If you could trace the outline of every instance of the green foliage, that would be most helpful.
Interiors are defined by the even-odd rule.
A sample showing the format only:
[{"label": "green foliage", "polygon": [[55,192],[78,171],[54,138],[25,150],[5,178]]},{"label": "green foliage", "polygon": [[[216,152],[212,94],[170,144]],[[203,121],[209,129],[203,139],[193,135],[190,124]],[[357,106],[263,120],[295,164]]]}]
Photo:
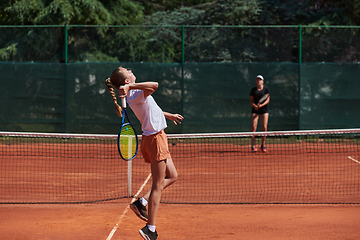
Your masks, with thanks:
[{"label": "green foliage", "polygon": [[190,25],[190,23],[194,23],[196,22],[205,14],[205,10],[187,7],[184,7],[174,11],[167,11],[154,13],[153,15],[146,17],[145,22],[146,25]]},{"label": "green foliage", "polygon": [[9,1],[3,2],[1,7],[2,11],[2,18],[0,19],[0,23],[5,25],[30,24],[36,24],[35,19],[41,10],[45,7],[44,2],[43,0],[20,0],[16,1]]},{"label": "green foliage", "polygon": [[97,0],[55,0],[41,10],[34,20],[36,24],[59,24],[63,25],[76,24],[105,24],[109,23],[110,19],[110,15],[106,8]]},{"label": "green foliage", "polygon": [[[18,0],[13,3],[12,1],[2,2],[0,14],[0,23],[8,25],[112,25],[134,25],[141,24],[143,20],[142,6],[129,0],[112,0],[108,1],[88,0]],[[64,46],[65,32],[60,28],[61,33],[54,34],[56,30],[45,29],[29,30],[18,28],[10,34],[13,36],[10,40],[7,36],[0,36],[0,56],[1,60],[8,60],[12,55],[12,60],[19,61],[41,61],[47,58],[42,55],[53,56],[64,61],[62,46]],[[77,52],[76,48],[86,48],[86,54],[82,53],[77,57],[75,61],[114,61],[118,57],[108,56],[108,52],[105,52],[103,46],[105,41],[115,44],[118,39],[106,37],[107,28],[98,28],[94,31],[84,28],[79,28],[78,31],[68,37],[68,43],[69,48],[73,47],[73,53]],[[21,49],[12,49],[16,46]]]},{"label": "green foliage", "polygon": [[0,59],[3,60],[10,60],[17,52],[17,45],[19,44],[15,43],[12,43],[12,44],[5,48],[1,49],[0,50]]},{"label": "green foliage", "polygon": [[128,0],[114,0],[106,1],[102,0],[99,2],[103,2],[104,7],[109,11],[110,15],[110,23],[106,23],[109,25],[138,25],[143,23],[143,17],[144,19],[143,10],[143,6],[137,4],[132,1]]},{"label": "green foliage", "polygon": [[[257,18],[261,12],[259,1],[255,0],[248,1],[242,0],[229,1],[227,0],[219,0],[211,3],[202,5],[195,8],[184,8],[174,11],[157,12],[146,19],[146,24],[169,25],[246,25],[257,21]],[[224,29],[215,27],[213,28],[195,27],[188,29],[185,33],[186,49],[185,56],[192,56],[185,61],[211,62],[216,61],[230,62],[233,61],[242,61],[253,57],[252,51],[247,51],[240,47],[229,44],[228,43],[237,41],[245,33],[242,31],[229,34],[228,29]],[[180,49],[176,45],[179,41],[179,36],[181,36],[180,28],[168,28],[165,30],[161,28],[152,29],[154,35],[159,36],[154,41],[157,46],[165,45],[172,49]],[[245,54],[241,58],[237,50],[243,50]],[[175,60],[180,61],[180,55]],[[236,49],[231,50],[232,46]],[[166,43],[163,42],[165,39]]]},{"label": "green foliage", "polygon": [[[250,29],[232,30],[225,28],[212,28],[213,25],[229,26],[238,25],[309,25],[346,25],[359,24],[360,6],[360,0],[286,0],[173,0],[140,0],[136,1],[126,0],[5,0],[0,2],[0,25],[101,25],[109,27],[87,28],[78,28],[68,34],[69,62],[93,61],[158,62],[180,62],[182,58],[181,46],[182,37],[186,38],[186,45],[185,56],[193,56],[185,61],[255,61],[261,59],[267,59],[265,51],[271,48],[273,52],[297,51],[297,44],[280,48],[276,30],[271,33],[263,32],[261,38],[259,33]],[[9,31],[0,29],[0,60],[11,61],[59,61],[63,61],[64,43],[65,36],[62,29],[54,30],[46,29],[28,30],[19,28],[6,35]],[[127,28],[111,27],[118,25],[159,25],[151,28],[133,27]],[[206,28],[187,28],[183,36],[180,25],[206,25]],[[286,38],[294,39],[296,34],[289,33]],[[170,24],[173,27],[163,27]],[[297,61],[296,55],[292,60]],[[287,57],[286,61],[292,58]]]},{"label": "green foliage", "polygon": [[211,25],[213,24],[218,25],[244,25],[253,24],[257,22],[258,17],[261,13],[260,2],[259,0],[235,0],[231,1],[227,0],[219,0],[211,4],[205,6],[204,9],[206,13],[202,19],[199,19],[199,25]]},{"label": "green foliage", "polygon": [[27,25],[66,25],[135,25],[142,22],[143,15],[142,11],[143,9],[141,5],[136,4],[129,0],[112,0],[108,1],[90,0],[54,0],[50,1],[46,0],[17,0],[13,3],[12,1],[3,2],[1,6],[2,11],[0,13],[0,23],[10,25],[18,25],[22,24]]},{"label": "green foliage", "polygon": [[255,23],[261,12],[260,4],[258,0],[219,0],[208,4],[204,4],[200,6],[189,8],[184,7],[173,11],[158,12],[146,18],[146,24],[154,24],[165,25],[169,24],[180,25],[243,25]]},{"label": "green foliage", "polygon": [[[156,22],[162,25],[169,21],[173,24],[181,24],[210,25],[214,24],[223,25],[266,24],[300,24],[304,25],[313,24],[322,24],[349,25],[358,23],[360,11],[360,0],[289,0],[285,1],[281,0],[178,0],[171,1],[157,0],[140,0],[136,2],[127,0],[4,0],[0,4],[0,23],[9,25],[20,24],[46,24],[105,25],[136,25],[148,22]],[[185,21],[186,14],[190,14],[190,18]],[[142,20],[144,16],[148,16],[146,20]],[[166,16],[171,17],[170,21]]]},{"label": "green foliage", "polygon": [[[199,17],[203,15],[206,11],[192,8],[184,7],[176,11],[172,11],[160,12],[154,14],[150,17],[146,19],[146,25],[161,25],[158,27],[151,28],[147,35],[151,37],[149,39],[147,42],[149,43],[148,48],[149,58],[145,61],[152,61],[159,62],[157,61],[172,62],[181,62],[181,44],[182,38],[181,25],[186,25],[190,22],[196,22]],[[168,25],[173,25],[170,27],[160,27],[163,26],[167,26]]]},{"label": "green foliage", "polygon": [[160,62],[165,63],[170,62],[179,61],[181,52],[181,43],[180,34],[176,35],[176,32],[180,33],[180,27],[162,27],[158,26],[156,27],[151,27],[115,28],[112,30],[115,34],[114,38],[114,44],[107,46],[108,48],[109,55],[118,57],[119,61],[124,62]]},{"label": "green foliage", "polygon": [[270,25],[352,25],[354,22],[351,12],[355,9],[353,2],[360,1],[358,0],[307,0],[300,1],[296,0],[289,0],[285,1],[281,0],[268,0],[266,1],[261,1],[261,6],[263,9],[263,14],[261,14],[259,24]]},{"label": "green foliage", "polygon": [[164,0],[137,0],[137,2],[144,6],[144,14],[148,16],[153,14],[157,12],[172,11],[185,7],[200,7],[204,4],[214,2],[214,0]]}]

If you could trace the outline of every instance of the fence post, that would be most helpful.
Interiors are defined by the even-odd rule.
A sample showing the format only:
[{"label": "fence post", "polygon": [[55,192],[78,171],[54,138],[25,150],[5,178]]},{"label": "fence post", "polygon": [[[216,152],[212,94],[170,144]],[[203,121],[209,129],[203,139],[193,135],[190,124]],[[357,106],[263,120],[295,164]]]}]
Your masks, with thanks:
[{"label": "fence post", "polygon": [[67,45],[68,32],[67,25],[64,26],[65,33],[65,37],[64,41],[65,40],[64,45],[65,51],[64,49],[65,53],[65,64],[69,63],[68,62],[68,43]]},{"label": "fence post", "polygon": [[65,36],[64,42],[65,52],[65,60],[64,65],[65,63],[64,70],[64,75],[65,73],[64,80],[64,132],[67,133],[67,124],[68,120],[67,118],[68,114],[67,97],[68,99],[67,88],[67,74],[68,56],[68,46],[67,42],[68,38],[68,30],[67,25],[64,26]]},{"label": "fence post", "polygon": [[[182,80],[181,87],[181,114],[184,115],[184,71],[185,53],[184,47],[185,43],[185,38],[184,25],[181,26],[181,31],[182,51],[181,68],[181,82]],[[181,133],[185,132],[183,130],[184,127],[182,126],[185,124],[181,124]]]},{"label": "fence post", "polygon": [[298,129],[301,130],[301,74],[302,56],[302,27],[303,26],[299,25],[299,46],[298,67],[298,102],[299,100],[298,107]]}]

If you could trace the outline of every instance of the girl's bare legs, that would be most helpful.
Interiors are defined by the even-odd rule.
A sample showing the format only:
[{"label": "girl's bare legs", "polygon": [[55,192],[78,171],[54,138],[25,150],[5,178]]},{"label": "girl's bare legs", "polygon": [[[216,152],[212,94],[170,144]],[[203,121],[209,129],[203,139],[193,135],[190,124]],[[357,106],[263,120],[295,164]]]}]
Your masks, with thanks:
[{"label": "girl's bare legs", "polygon": [[148,224],[155,226],[158,209],[160,202],[162,190],[169,186],[176,181],[177,177],[177,172],[175,167],[171,158],[163,161],[152,161],[151,164],[152,179],[153,179],[152,187],[149,195],[148,208]]},{"label": "girl's bare legs", "polygon": [[[251,118],[251,124],[252,124],[251,128],[251,132],[256,132],[259,116],[258,114],[254,113],[252,113]],[[252,136],[251,139],[251,146],[254,146],[255,142],[255,136]]]},{"label": "girl's bare legs", "polygon": [[[164,161],[166,161],[166,175],[164,183],[164,185],[163,189],[167,188],[169,186],[174,183],[177,179],[178,173],[177,175],[177,171],[171,158]],[[150,195],[151,191],[151,188],[143,197],[147,200],[149,200]]]},{"label": "girl's bare legs", "polygon": [[[262,127],[262,131],[266,132],[267,130],[268,121],[269,117],[269,113],[265,113],[261,115],[261,121]],[[262,139],[262,146],[265,146],[266,136],[263,136]]]}]

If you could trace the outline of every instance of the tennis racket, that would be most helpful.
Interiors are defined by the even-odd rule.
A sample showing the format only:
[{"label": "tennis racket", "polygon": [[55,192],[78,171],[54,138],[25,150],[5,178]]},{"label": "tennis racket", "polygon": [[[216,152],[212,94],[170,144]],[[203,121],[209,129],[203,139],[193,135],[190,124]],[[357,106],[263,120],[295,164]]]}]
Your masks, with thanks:
[{"label": "tennis racket", "polygon": [[[126,112],[126,99],[124,96],[122,99],[121,97],[123,112],[121,128],[119,132],[117,141],[118,145],[118,150],[120,155],[122,159],[128,161],[132,159],[136,156],[138,149],[138,139],[134,127],[131,123]],[[125,118],[127,119],[127,123],[125,123]]]},{"label": "tennis racket", "polygon": [[260,104],[266,101],[269,95],[270,94],[266,94],[259,100],[259,104]]}]

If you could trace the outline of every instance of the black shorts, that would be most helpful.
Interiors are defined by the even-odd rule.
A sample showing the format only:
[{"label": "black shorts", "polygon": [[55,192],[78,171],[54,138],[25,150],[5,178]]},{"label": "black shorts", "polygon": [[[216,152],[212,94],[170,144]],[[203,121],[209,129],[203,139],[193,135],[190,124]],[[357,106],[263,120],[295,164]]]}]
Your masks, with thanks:
[{"label": "black shorts", "polygon": [[253,107],[252,109],[252,113],[259,114],[259,115],[267,113],[269,113],[268,108],[263,107],[261,108],[257,110],[256,111]]}]

